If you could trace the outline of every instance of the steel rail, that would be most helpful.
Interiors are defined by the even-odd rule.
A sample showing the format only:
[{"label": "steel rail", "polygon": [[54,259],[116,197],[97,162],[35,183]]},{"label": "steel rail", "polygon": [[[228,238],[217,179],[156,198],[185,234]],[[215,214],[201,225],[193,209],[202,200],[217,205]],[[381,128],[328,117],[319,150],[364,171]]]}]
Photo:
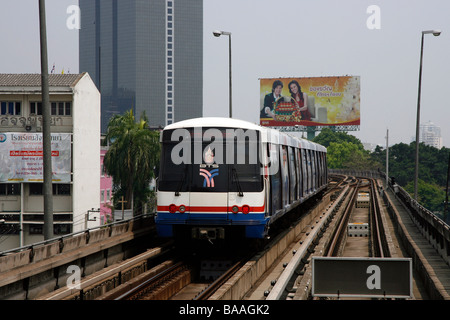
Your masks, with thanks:
[{"label": "steel rail", "polygon": [[245,263],[249,259],[243,259],[235,264],[218,278],[212,283],[209,285],[192,300],[207,300],[209,297],[213,295],[215,291],[219,288],[239,270]]},{"label": "steel rail", "polygon": [[358,181],[354,187],[353,185],[353,190],[349,200],[347,203],[343,214],[337,229],[334,234],[333,240],[328,248],[327,253],[327,257],[336,256],[339,249],[339,244],[341,243],[350,215],[358,193],[360,182]]},{"label": "steel rail", "polygon": [[157,283],[166,277],[172,277],[177,274],[178,274],[182,271],[186,270],[186,262],[181,261],[168,267],[152,277],[140,284],[125,292],[113,300],[131,300],[135,296],[139,296],[147,288]]},{"label": "steel rail", "polygon": [[300,248],[296,252],[289,262],[280,276],[277,280],[274,286],[268,295],[266,300],[278,300],[282,297],[285,290],[290,280],[293,276],[297,268],[300,263],[306,256],[309,252],[308,251],[312,245],[315,245],[314,241],[320,233],[324,231],[325,225],[338,209],[337,209],[344,197],[346,196],[349,187],[347,184],[344,188],[338,197],[330,208],[326,209],[327,211],[323,213],[321,220],[307,236]]}]

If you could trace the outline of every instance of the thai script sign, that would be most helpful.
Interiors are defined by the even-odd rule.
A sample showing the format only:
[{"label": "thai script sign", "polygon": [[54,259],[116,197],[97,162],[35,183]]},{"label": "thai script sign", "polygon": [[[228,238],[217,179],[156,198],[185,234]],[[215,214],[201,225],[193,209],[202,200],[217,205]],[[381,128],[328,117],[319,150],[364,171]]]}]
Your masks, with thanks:
[{"label": "thai script sign", "polygon": [[[43,152],[42,133],[0,133],[0,182],[43,182]],[[51,133],[52,165],[52,178],[53,182],[66,183],[70,183],[71,179],[71,135],[67,133]]]}]

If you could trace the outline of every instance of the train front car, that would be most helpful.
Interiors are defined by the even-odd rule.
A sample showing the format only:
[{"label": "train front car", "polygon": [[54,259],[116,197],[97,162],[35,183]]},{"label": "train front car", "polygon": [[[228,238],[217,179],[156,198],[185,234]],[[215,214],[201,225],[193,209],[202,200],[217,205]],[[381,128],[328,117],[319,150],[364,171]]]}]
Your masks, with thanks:
[{"label": "train front car", "polygon": [[177,237],[181,239],[223,239],[238,236],[249,238],[263,238],[267,233],[269,217],[266,217],[266,208],[264,186],[264,179],[259,155],[261,150],[261,127],[244,121],[225,118],[200,118],[179,122],[165,127],[160,138],[162,143],[160,173],[158,179],[156,227],[158,235],[162,237]]}]

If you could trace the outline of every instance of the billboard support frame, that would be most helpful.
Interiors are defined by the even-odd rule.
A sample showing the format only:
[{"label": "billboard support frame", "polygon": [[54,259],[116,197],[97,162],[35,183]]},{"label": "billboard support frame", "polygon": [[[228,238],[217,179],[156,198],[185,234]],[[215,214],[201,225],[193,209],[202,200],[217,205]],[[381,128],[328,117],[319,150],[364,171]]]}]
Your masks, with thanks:
[{"label": "billboard support frame", "polygon": [[360,131],[360,126],[358,125],[349,125],[327,126],[305,126],[297,125],[295,126],[283,126],[269,127],[267,128],[277,129],[278,131],[285,132],[306,132],[307,134],[307,139],[311,141],[315,137],[316,133],[321,131],[325,128],[330,128],[332,131],[337,132]]}]

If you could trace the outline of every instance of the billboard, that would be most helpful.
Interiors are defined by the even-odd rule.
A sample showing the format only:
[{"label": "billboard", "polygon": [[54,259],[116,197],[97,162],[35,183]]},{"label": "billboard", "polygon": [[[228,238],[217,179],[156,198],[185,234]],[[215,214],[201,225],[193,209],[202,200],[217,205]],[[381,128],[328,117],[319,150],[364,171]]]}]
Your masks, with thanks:
[{"label": "billboard", "polygon": [[[12,183],[23,182],[43,182],[43,154],[42,133],[0,133],[0,182]],[[67,133],[51,133],[52,165],[52,181],[58,183],[70,183],[71,179],[71,135]]]},{"label": "billboard", "polygon": [[260,79],[260,125],[265,126],[360,126],[360,76],[333,76],[331,77],[278,78],[270,78]]}]

